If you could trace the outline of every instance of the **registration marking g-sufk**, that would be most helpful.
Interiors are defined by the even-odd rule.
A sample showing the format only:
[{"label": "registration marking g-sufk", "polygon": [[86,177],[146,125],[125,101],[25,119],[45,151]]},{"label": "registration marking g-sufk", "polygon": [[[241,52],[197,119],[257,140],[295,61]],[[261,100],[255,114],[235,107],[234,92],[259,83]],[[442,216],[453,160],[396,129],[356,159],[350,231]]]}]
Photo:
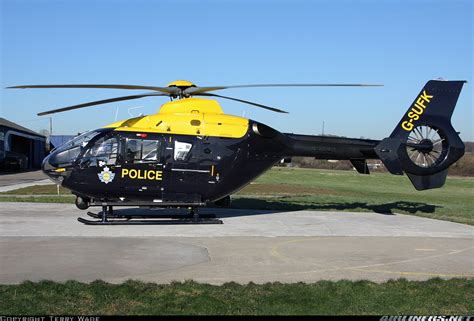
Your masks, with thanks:
[{"label": "registration marking g-sufk", "polygon": [[411,131],[414,127],[414,122],[420,119],[420,117],[428,106],[430,102],[434,96],[432,95],[427,94],[425,90],[423,90],[422,94],[418,97],[413,106],[412,106],[407,114],[408,119],[403,121],[401,125],[402,128],[407,131]]}]

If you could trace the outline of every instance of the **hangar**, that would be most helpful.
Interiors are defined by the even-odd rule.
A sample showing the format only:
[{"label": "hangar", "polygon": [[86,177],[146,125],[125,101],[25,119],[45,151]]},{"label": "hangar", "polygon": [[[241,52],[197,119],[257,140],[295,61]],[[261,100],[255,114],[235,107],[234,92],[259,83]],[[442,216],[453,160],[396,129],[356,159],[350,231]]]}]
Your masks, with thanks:
[{"label": "hangar", "polygon": [[0,117],[0,170],[22,170],[37,169],[41,167],[41,164],[46,154],[46,137],[43,136],[29,129],[12,122],[6,119]]}]

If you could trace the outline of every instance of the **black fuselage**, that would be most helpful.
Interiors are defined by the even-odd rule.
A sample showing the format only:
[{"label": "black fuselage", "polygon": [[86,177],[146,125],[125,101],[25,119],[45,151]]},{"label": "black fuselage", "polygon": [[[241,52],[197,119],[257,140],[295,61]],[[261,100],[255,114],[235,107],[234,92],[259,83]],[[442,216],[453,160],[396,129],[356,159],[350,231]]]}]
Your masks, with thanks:
[{"label": "black fuselage", "polygon": [[[228,138],[154,133],[118,132],[111,129],[102,130],[81,148],[79,155],[69,163],[61,158],[61,153],[70,153],[60,149],[51,153],[43,162],[43,171],[54,179],[61,180],[62,185],[80,196],[96,200],[111,202],[154,202],[158,205],[172,203],[205,203],[220,199],[240,189],[281,159],[285,154],[286,146],[283,141],[270,137],[265,137],[250,130],[241,138]],[[157,151],[156,157],[146,159],[142,149],[153,143]],[[106,141],[113,141],[112,148],[106,153],[91,153],[91,150],[98,149]],[[130,157],[130,142],[140,145],[142,156]]]},{"label": "black fuselage", "polygon": [[[204,204],[218,200],[237,191],[242,188],[282,159],[289,156],[309,156],[332,159],[374,158],[373,148],[377,141],[283,134],[261,123],[250,121],[247,133],[241,138],[208,137],[187,135],[117,131],[110,129],[101,129],[88,141],[71,148],[64,147],[54,151],[43,161],[44,172],[77,195],[99,202],[121,203],[125,204],[145,202],[159,206],[173,204]],[[326,146],[325,139],[330,141],[330,148]]]}]

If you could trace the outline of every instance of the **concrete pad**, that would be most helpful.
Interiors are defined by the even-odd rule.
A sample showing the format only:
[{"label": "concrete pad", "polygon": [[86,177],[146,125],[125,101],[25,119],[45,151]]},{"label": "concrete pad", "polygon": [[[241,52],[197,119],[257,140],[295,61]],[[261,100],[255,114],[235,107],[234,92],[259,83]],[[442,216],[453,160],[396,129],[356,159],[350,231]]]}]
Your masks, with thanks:
[{"label": "concrete pad", "polygon": [[50,179],[43,179],[43,180],[21,183],[5,186],[0,186],[0,192],[6,192],[18,189],[32,186],[43,185],[54,185]]},{"label": "concrete pad", "polygon": [[207,250],[199,246],[149,238],[104,238],[18,237],[10,238],[3,236],[0,240],[0,283],[18,283],[24,280],[38,281],[44,279],[59,281],[65,281],[70,279],[88,282],[100,279],[106,280],[111,278],[130,279],[130,274],[139,275],[153,274],[158,271],[163,272],[174,271],[180,268],[209,261]]},{"label": "concrete pad", "polygon": [[[85,281],[100,279],[111,282],[121,282],[129,278],[162,283],[192,279],[197,281],[216,284],[233,281],[241,283],[253,282],[260,283],[273,281],[288,282],[349,279],[367,279],[379,282],[401,277],[417,280],[433,278],[474,277],[474,227],[466,225],[405,215],[388,215],[369,213],[299,211],[289,212],[207,209],[201,212],[214,212],[225,221],[223,225],[134,226],[85,226],[75,220],[86,213],[68,204],[12,203],[0,203],[0,283],[17,283],[27,280],[47,279],[61,281],[71,279]],[[155,211],[139,209],[119,209],[124,212],[159,213]]]},{"label": "concrete pad", "polygon": [[[474,227],[462,224],[399,214],[391,215],[375,213],[355,212],[313,211],[308,210],[288,212],[261,210],[222,209],[215,208],[209,209],[202,209],[199,213],[214,213],[224,221],[224,225],[203,225],[199,226],[189,225],[154,226],[89,226],[76,222],[79,216],[88,217],[85,211],[81,211],[71,204],[27,203],[13,203],[1,202],[0,207],[0,230],[4,236],[95,236],[128,237],[158,236],[165,237],[204,237],[257,236],[273,237],[284,236],[412,236],[435,237],[456,237],[465,238],[474,236]],[[115,213],[156,214],[167,210],[153,210],[138,208],[116,208]],[[97,212],[101,209],[96,207],[89,210]]]},{"label": "concrete pad", "polygon": [[21,188],[37,185],[53,185],[53,182],[41,171],[27,171],[29,172],[9,173],[0,173],[0,192],[5,192]]}]

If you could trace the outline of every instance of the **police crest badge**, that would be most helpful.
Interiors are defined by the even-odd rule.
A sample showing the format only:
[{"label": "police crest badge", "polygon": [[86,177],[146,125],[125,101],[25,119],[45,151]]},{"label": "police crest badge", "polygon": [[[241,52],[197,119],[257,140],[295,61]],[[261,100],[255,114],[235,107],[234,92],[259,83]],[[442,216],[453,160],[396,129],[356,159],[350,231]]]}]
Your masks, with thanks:
[{"label": "police crest badge", "polygon": [[98,175],[100,181],[106,184],[112,182],[115,176],[115,173],[111,172],[109,168],[107,167],[105,167]]}]

